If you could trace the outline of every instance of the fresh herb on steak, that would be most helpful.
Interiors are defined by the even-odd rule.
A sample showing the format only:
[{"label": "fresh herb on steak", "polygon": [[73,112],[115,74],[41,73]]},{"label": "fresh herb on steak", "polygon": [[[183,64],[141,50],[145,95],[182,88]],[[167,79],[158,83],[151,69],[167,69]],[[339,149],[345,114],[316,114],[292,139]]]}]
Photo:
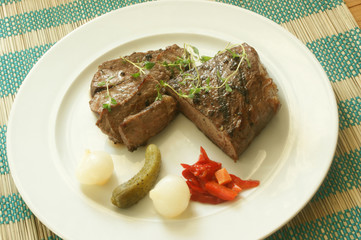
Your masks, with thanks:
[{"label": "fresh herb on steak", "polygon": [[160,79],[159,83],[156,88],[158,93],[157,96],[156,101],[158,100],[162,100],[163,95],[162,97],[161,89],[164,88],[168,87],[169,88],[176,93],[177,93],[178,96],[186,98],[187,97],[189,97],[189,95],[184,93],[180,91],[177,91],[171,86],[167,83],[161,80]]},{"label": "fresh herb on steak", "polygon": [[106,84],[106,82],[104,81],[100,82],[96,85],[100,87],[107,85]]},{"label": "fresh herb on steak", "polygon": [[[218,71],[217,76],[222,83],[221,85],[214,87],[210,86],[210,78],[206,79],[206,85],[201,85],[201,79],[200,75],[198,71],[197,64],[205,62],[213,58],[208,56],[201,56],[198,49],[194,46],[185,43],[184,48],[184,54],[183,58],[179,57],[176,61],[170,63],[166,62],[161,63],[164,67],[171,68],[177,68],[180,72],[182,79],[180,83],[184,85],[187,82],[192,82],[193,87],[189,89],[188,93],[184,93],[176,90],[170,86],[167,82],[160,80],[157,86],[157,95],[156,100],[162,100],[162,92],[161,94],[163,88],[169,88],[176,93],[181,97],[194,99],[195,95],[200,93],[202,91],[208,92],[212,89],[218,89],[224,87],[227,92],[231,92],[232,89],[228,83],[229,79],[235,75],[238,71],[244,59],[248,62],[248,67],[251,67],[246,53],[243,45],[240,45],[243,50],[242,54],[238,54],[232,51],[229,45],[222,51],[218,52],[221,53],[226,51],[231,53],[233,58],[240,58],[239,62],[235,70],[230,74],[226,77],[222,77]],[[156,63],[154,62],[146,61],[137,63],[133,62],[126,58],[121,58],[125,61],[131,64],[136,67],[139,71],[132,74],[132,77],[137,78],[144,74],[146,70],[152,69]],[[110,109],[111,100],[104,104],[104,108]],[[191,74],[187,72],[187,71],[193,68],[196,74]],[[105,84],[102,81],[101,84]]]},{"label": "fresh herb on steak", "polygon": [[[234,76],[238,72],[241,65],[245,59],[250,69],[251,65],[243,45],[238,45],[242,47],[242,54],[238,54],[232,51],[230,47],[235,47],[228,45],[225,50],[218,52],[221,53],[226,51],[232,53],[232,58],[236,58],[240,59],[235,70],[230,74],[226,77],[222,77],[220,73],[217,70],[217,75],[218,79],[223,83],[216,87],[210,86],[210,81],[209,76],[206,80],[206,85],[201,85],[201,80],[200,75],[198,71],[197,64],[199,62],[204,62],[212,59],[212,57],[200,56],[199,51],[197,48],[191,45],[185,44],[185,59],[179,59],[172,64],[166,63],[166,66],[176,66],[180,69],[180,74],[182,77],[180,84],[184,85],[187,81],[192,81],[192,88],[190,88],[188,93],[184,93],[176,90],[164,81],[160,81],[158,88],[157,86],[158,95],[157,100],[161,99],[161,95],[160,91],[162,87],[167,87],[176,93],[176,94],[181,97],[194,99],[195,95],[200,93],[202,91],[208,92],[212,89],[218,89],[224,87],[227,92],[232,92],[232,89],[228,83],[230,78]],[[194,69],[196,73],[195,75],[190,74],[185,71],[187,67],[190,69]]]},{"label": "fresh herb on steak", "polygon": [[148,70],[152,69],[154,67],[155,63],[156,62],[152,62],[146,61],[144,64],[144,68]]},{"label": "fresh herb on steak", "polygon": [[165,61],[161,64],[165,67],[168,68],[175,68],[179,70],[182,73],[186,71],[190,68],[190,63],[189,59],[179,58],[176,61],[169,63]]},{"label": "fresh herb on steak", "polygon": [[103,81],[98,84],[99,85],[101,84],[103,87],[105,84],[107,93],[108,100],[107,102],[103,104],[103,108],[108,110],[110,113],[111,109],[111,105],[116,105],[117,103],[117,101],[113,98],[110,96],[109,87],[109,81],[115,77],[113,76],[110,77],[105,80],[107,81]]},{"label": "fresh herb on steak", "polygon": [[[122,59],[136,67],[139,71],[136,73],[132,74],[133,77],[136,78],[140,76],[141,74],[145,74],[145,70],[149,70],[153,68],[155,64],[155,62],[145,61],[146,62],[135,63],[129,60],[130,59],[123,58],[121,57]],[[144,65],[143,66],[143,67],[140,66]]]},{"label": "fresh herb on steak", "polygon": [[194,55],[190,52],[192,51],[188,51],[188,54],[192,54],[193,56],[193,60],[196,60],[193,62],[197,63],[197,61],[203,63],[213,58],[214,57],[206,56],[201,56],[199,53],[198,47],[197,49],[196,47],[191,45],[185,44],[184,50],[185,49],[192,49],[192,50],[194,54]]},{"label": "fresh herb on steak", "polygon": [[137,78],[139,77],[141,73],[139,72],[132,74],[132,77]]},{"label": "fresh herb on steak", "polygon": [[200,61],[203,63],[208,61],[209,60],[213,58],[214,57],[205,56],[201,56]]},{"label": "fresh herb on steak", "polygon": [[247,55],[245,52],[244,46],[243,45],[239,45],[242,47],[243,51],[242,55],[240,55],[234,52],[230,49],[226,48],[228,49],[225,50],[231,53],[233,58],[237,58],[237,57],[242,59],[244,58],[247,62],[249,69],[251,66],[251,65]]},{"label": "fresh herb on steak", "polygon": [[156,86],[157,94],[157,96],[155,100],[156,101],[161,101],[163,98],[163,96],[160,89],[161,87],[160,83],[159,85],[158,83]]},{"label": "fresh herb on steak", "polygon": [[141,74],[145,74],[145,73],[144,69],[137,64],[133,62],[126,58],[121,57],[121,59],[122,59],[136,67],[139,71],[136,73],[132,74],[133,77],[136,78],[140,76]]}]

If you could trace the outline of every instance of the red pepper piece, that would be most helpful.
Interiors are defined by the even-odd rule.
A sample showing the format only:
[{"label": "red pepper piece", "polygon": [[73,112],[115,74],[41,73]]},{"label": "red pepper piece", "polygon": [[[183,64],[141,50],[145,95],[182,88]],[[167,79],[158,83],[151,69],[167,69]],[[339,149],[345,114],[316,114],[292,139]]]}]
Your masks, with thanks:
[{"label": "red pepper piece", "polygon": [[238,193],[240,193],[243,189],[233,182],[229,182],[231,183],[228,183],[224,186],[226,186],[234,191]]},{"label": "red pepper piece", "polygon": [[216,171],[215,173],[215,177],[216,177],[218,183],[222,185],[224,185],[228,183],[232,182],[232,179],[228,172],[225,168],[221,168],[221,169]]},{"label": "red pepper piece", "polygon": [[202,153],[201,155],[200,153],[198,160],[195,164],[200,164],[207,163],[207,161]]},{"label": "red pepper piece", "polygon": [[215,177],[215,172],[221,168],[221,166],[220,164],[208,163],[206,164],[201,165],[197,165],[194,167],[198,170],[197,173],[198,173],[197,175],[195,174],[197,176],[203,181],[209,181],[214,179]]},{"label": "red pepper piece", "polygon": [[237,185],[244,190],[247,189],[253,188],[259,186],[260,182],[261,181],[255,180],[243,180],[240,178],[232,174],[230,174],[231,177],[233,182]]},{"label": "red pepper piece", "polygon": [[185,179],[189,179],[194,177],[193,173],[191,172],[189,168],[187,168],[183,170],[182,173],[182,174]]},{"label": "red pepper piece", "polygon": [[200,150],[201,154],[206,161],[210,161],[210,160],[206,152],[201,145]]},{"label": "red pepper piece", "polygon": [[198,177],[203,181],[208,181],[213,180],[215,172],[221,169],[222,165],[219,163],[210,160],[208,161],[203,161],[200,163],[198,162],[192,165],[182,164],[182,165],[185,169],[190,171],[194,176]]},{"label": "red pepper piece", "polygon": [[197,201],[202,203],[217,204],[224,202],[226,202],[225,201],[217,197],[208,194],[195,192],[195,193],[192,192],[191,196],[191,200],[193,201]]},{"label": "red pepper piece", "polygon": [[192,166],[187,164],[182,163],[181,162],[181,166],[186,169],[188,169]]},{"label": "red pepper piece", "polygon": [[[210,160],[204,149],[201,146],[201,153],[197,162],[193,165],[181,164],[184,169],[182,173],[191,192],[191,200],[204,203],[217,204],[230,200],[233,200],[243,189],[247,189],[255,187],[259,185],[259,181],[253,180],[243,180],[233,174],[229,174],[224,168],[222,176],[216,176],[216,172],[222,169],[222,164],[214,161]],[[232,180],[230,182],[229,176]]]},{"label": "red pepper piece", "polygon": [[191,191],[191,194],[196,193],[206,193],[206,189],[205,191],[200,185],[195,182],[190,181],[186,181],[186,182],[188,186]]},{"label": "red pepper piece", "polygon": [[229,201],[227,200],[233,200],[238,194],[238,193],[229,188],[228,188],[225,186],[221,185],[214,181],[210,181],[205,184],[206,190],[211,194],[223,200]]}]

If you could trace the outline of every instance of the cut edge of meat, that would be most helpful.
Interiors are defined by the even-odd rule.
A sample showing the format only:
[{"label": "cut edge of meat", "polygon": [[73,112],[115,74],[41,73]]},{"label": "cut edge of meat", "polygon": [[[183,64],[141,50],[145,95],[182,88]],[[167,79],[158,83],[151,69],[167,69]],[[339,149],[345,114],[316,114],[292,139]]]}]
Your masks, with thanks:
[{"label": "cut edge of meat", "polygon": [[148,76],[144,80],[142,84],[138,87],[138,91],[122,104],[118,104],[111,107],[111,111],[104,109],[100,115],[96,124],[100,128],[104,134],[108,135],[110,140],[111,140],[115,143],[122,143],[122,140],[118,130],[119,124],[128,116],[139,112],[148,106],[153,103],[156,98],[157,94],[156,86],[158,83],[157,81]]},{"label": "cut edge of meat", "polygon": [[[214,123],[202,113],[191,105],[186,99],[182,98],[175,94],[171,96],[173,96],[176,98],[179,104],[179,109],[191,122],[195,124],[198,129],[203,133],[215,144],[223,151],[227,152],[228,149],[228,155],[233,159],[238,159],[238,154],[230,140],[229,137],[215,127]],[[223,141],[215,142],[214,139],[223,139]],[[223,145],[219,145],[219,142],[225,143]]]},{"label": "cut edge of meat", "polygon": [[[168,93],[176,98],[179,103],[179,110],[199,128],[208,138],[233,159],[237,160],[242,152],[244,152],[253,141],[270,121],[278,111],[280,107],[280,102],[277,94],[278,90],[276,85],[270,77],[261,62],[255,49],[245,43],[244,47],[251,57],[252,67],[248,70],[246,63],[242,63],[248,72],[243,75],[243,71],[239,71],[241,75],[240,79],[246,78],[243,86],[247,87],[246,91],[251,91],[244,95],[241,88],[230,92],[218,92],[219,96],[212,100],[207,97],[213,93],[201,93],[202,98],[192,99],[181,97],[170,88],[166,88]],[[219,72],[229,71],[226,66],[230,68],[233,59],[228,60],[225,56],[231,54],[226,51],[223,55],[219,55],[215,63],[210,60],[209,65],[205,65],[203,69],[208,69],[212,72],[211,81],[217,81],[218,77],[214,77],[215,73],[210,67],[216,64],[219,68]],[[169,83],[173,89],[179,89],[183,92],[189,92],[188,84],[179,84],[179,78],[172,79]],[[242,107],[238,110],[232,108],[238,112],[229,112],[231,108],[224,106],[238,106]],[[206,78],[207,73],[199,71],[202,77]],[[232,120],[229,120],[229,114],[232,114]],[[221,61],[221,65],[217,65],[217,61]],[[235,79],[237,75],[234,75],[232,79]],[[189,72],[193,71],[192,68]]]},{"label": "cut edge of meat", "polygon": [[173,120],[177,113],[177,104],[176,100],[172,97],[164,94],[162,100],[158,100],[152,103],[152,104],[141,111],[133,115],[126,117],[119,127],[119,132],[124,144],[126,145],[129,151],[134,151],[140,146],[145,145],[150,138],[153,137],[159,133]]}]

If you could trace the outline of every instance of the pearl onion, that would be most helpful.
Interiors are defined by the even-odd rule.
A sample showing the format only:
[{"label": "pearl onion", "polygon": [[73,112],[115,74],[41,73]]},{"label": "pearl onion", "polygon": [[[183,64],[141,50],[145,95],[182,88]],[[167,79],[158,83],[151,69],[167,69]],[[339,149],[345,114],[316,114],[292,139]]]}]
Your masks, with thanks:
[{"label": "pearl onion", "polygon": [[154,188],[150,191],[149,196],[153,200],[153,204],[157,212],[163,216],[168,218],[172,218],[177,216],[181,214],[187,207],[189,203],[190,199],[190,192],[188,187],[184,179],[178,176],[169,175],[160,180]]},{"label": "pearl onion", "polygon": [[86,150],[82,159],[80,162],[78,167],[76,171],[76,176],[80,183],[90,185],[101,185],[106,183],[112,175],[114,168],[113,162],[111,157],[108,153],[101,151],[94,151]]}]

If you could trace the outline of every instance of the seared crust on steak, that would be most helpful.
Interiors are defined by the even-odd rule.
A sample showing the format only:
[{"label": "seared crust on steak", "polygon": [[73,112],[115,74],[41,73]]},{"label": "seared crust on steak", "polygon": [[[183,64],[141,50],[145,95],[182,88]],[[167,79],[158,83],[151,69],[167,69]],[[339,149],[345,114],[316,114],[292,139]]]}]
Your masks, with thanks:
[{"label": "seared crust on steak", "polygon": [[[280,106],[280,102],[277,95],[278,90],[276,86],[261,63],[258,55],[254,48],[246,44],[243,44],[249,63],[244,58],[237,72],[237,67],[240,61],[240,57],[234,57],[231,52],[226,51],[217,55],[212,59],[203,64],[197,68],[198,73],[200,77],[201,86],[208,86],[213,87],[208,92],[202,91],[195,95],[193,99],[181,97],[168,87],[167,92],[176,98],[179,104],[180,111],[187,117],[211,140],[233,159],[237,160],[239,156],[248,146],[251,142],[260,132],[277,112]],[[189,93],[190,89],[194,87],[194,82],[190,81],[182,81],[184,76],[179,76],[167,83],[178,92]],[[242,55],[243,51],[243,47],[239,46],[231,49],[235,53]],[[227,91],[223,82],[231,75],[227,82],[232,91]],[[194,68],[185,73],[194,76],[198,76]]]}]

